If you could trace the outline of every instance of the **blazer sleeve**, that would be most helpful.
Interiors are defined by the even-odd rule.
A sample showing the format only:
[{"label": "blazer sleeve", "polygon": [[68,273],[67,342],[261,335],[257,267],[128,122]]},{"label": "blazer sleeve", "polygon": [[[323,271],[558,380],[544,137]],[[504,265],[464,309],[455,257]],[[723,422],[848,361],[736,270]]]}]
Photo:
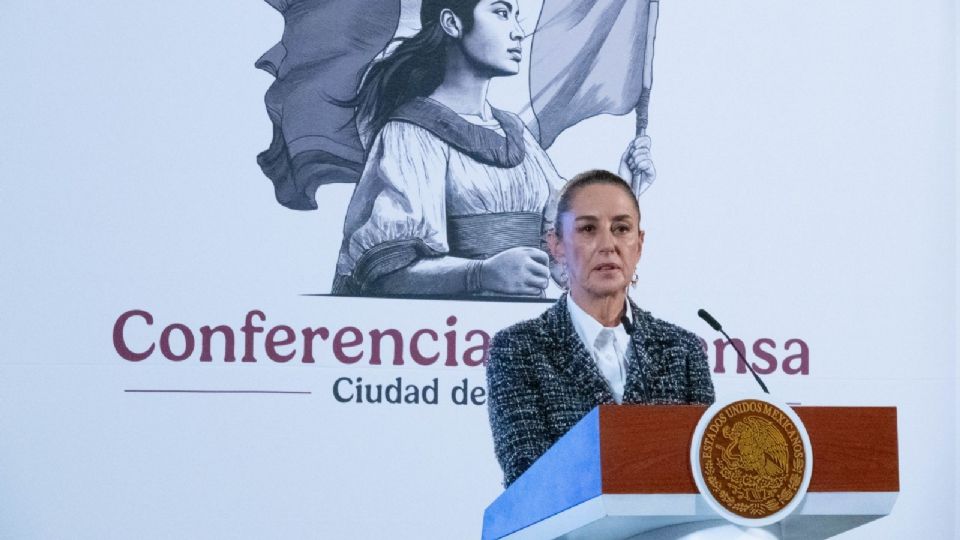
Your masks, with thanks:
[{"label": "blazer sleeve", "polygon": [[685,346],[689,352],[687,356],[687,402],[691,404],[712,404],[715,400],[715,394],[712,382],[707,355],[703,343],[693,334],[688,332],[685,341]]},{"label": "blazer sleeve", "polygon": [[488,411],[495,452],[504,474],[503,484],[506,488],[549,448],[551,439],[545,416],[545,402],[541,385],[536,375],[536,366],[542,356],[528,332],[507,329],[496,334],[491,345],[489,360],[486,372],[488,391]]}]

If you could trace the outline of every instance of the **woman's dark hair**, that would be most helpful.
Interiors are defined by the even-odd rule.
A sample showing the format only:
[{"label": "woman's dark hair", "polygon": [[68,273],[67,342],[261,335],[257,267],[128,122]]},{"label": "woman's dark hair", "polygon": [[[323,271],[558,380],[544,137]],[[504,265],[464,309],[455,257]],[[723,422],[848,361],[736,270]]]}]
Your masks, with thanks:
[{"label": "woman's dark hair", "polygon": [[561,216],[570,211],[570,207],[576,194],[584,188],[593,185],[611,185],[621,189],[632,202],[639,219],[640,213],[638,201],[629,183],[619,176],[609,171],[598,169],[583,172],[570,179],[561,191],[557,205],[556,221],[554,229],[554,233],[558,238],[562,238]]},{"label": "woman's dark hair", "polygon": [[446,45],[451,38],[440,26],[440,15],[442,10],[449,9],[462,20],[464,33],[469,32],[474,25],[473,10],[480,0],[423,0],[420,13],[421,30],[412,37],[395,39],[399,44],[388,56],[371,64],[360,82],[356,97],[346,104],[356,107],[354,118],[364,121],[366,131],[373,135],[379,132],[393,111],[399,106],[416,97],[429,95],[442,83],[446,61]]}]

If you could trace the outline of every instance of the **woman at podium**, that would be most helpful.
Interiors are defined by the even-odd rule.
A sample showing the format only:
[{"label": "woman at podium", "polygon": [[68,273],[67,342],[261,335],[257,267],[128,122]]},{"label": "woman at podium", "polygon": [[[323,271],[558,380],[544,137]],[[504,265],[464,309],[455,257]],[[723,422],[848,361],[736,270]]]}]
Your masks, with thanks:
[{"label": "woman at podium", "polygon": [[628,182],[608,171],[594,170],[577,175],[565,187],[559,197],[555,227],[548,239],[551,252],[562,271],[556,279],[568,292],[538,318],[519,323],[497,333],[493,339],[487,371],[488,408],[496,455],[504,472],[504,486],[508,486],[588,412],[600,404],[711,404],[715,398],[706,355],[698,338],[692,333],[655,317],[629,300],[626,289],[637,281],[635,271],[642,251],[644,232],[640,227],[639,204]]}]

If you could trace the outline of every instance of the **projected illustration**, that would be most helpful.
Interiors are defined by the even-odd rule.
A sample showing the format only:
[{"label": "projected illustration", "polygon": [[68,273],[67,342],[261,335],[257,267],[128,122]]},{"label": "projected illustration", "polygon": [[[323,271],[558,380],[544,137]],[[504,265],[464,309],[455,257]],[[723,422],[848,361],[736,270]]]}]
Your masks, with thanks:
[{"label": "projected illustration", "polygon": [[[278,203],[295,210],[324,209],[323,184],[356,183],[346,215],[331,293],[341,295],[455,298],[485,297],[505,299],[544,298],[551,278],[560,283],[563,277],[546,254],[545,238],[554,221],[557,192],[565,184],[546,151],[564,130],[595,115],[637,113],[637,136],[626,142],[621,163],[598,163],[594,166],[618,170],[639,196],[656,178],[646,126],[658,3],[641,0],[552,0],[541,3],[530,0],[267,0],[285,19],[284,38],[255,64],[277,77],[264,98],[273,126],[272,145],[258,156],[258,163],[274,185]],[[488,101],[489,83],[496,78],[517,76],[527,55],[529,99],[521,110],[501,110]]]}]

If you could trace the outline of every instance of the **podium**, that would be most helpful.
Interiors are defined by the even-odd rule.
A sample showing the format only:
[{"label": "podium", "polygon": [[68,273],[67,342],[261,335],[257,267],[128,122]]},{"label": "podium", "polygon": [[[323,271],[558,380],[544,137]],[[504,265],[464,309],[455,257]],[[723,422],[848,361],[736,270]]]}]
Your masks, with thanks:
[{"label": "podium", "polygon": [[[690,448],[695,428],[706,406],[603,405],[592,410],[555,444],[485,510],[482,539],[627,539],[665,527],[722,519],[697,491],[690,462]],[[805,425],[813,450],[813,471],[805,497],[793,513],[778,524],[783,538],[825,539],[889,514],[899,492],[899,475],[896,408],[892,407],[824,407],[798,406],[792,408]]]}]

